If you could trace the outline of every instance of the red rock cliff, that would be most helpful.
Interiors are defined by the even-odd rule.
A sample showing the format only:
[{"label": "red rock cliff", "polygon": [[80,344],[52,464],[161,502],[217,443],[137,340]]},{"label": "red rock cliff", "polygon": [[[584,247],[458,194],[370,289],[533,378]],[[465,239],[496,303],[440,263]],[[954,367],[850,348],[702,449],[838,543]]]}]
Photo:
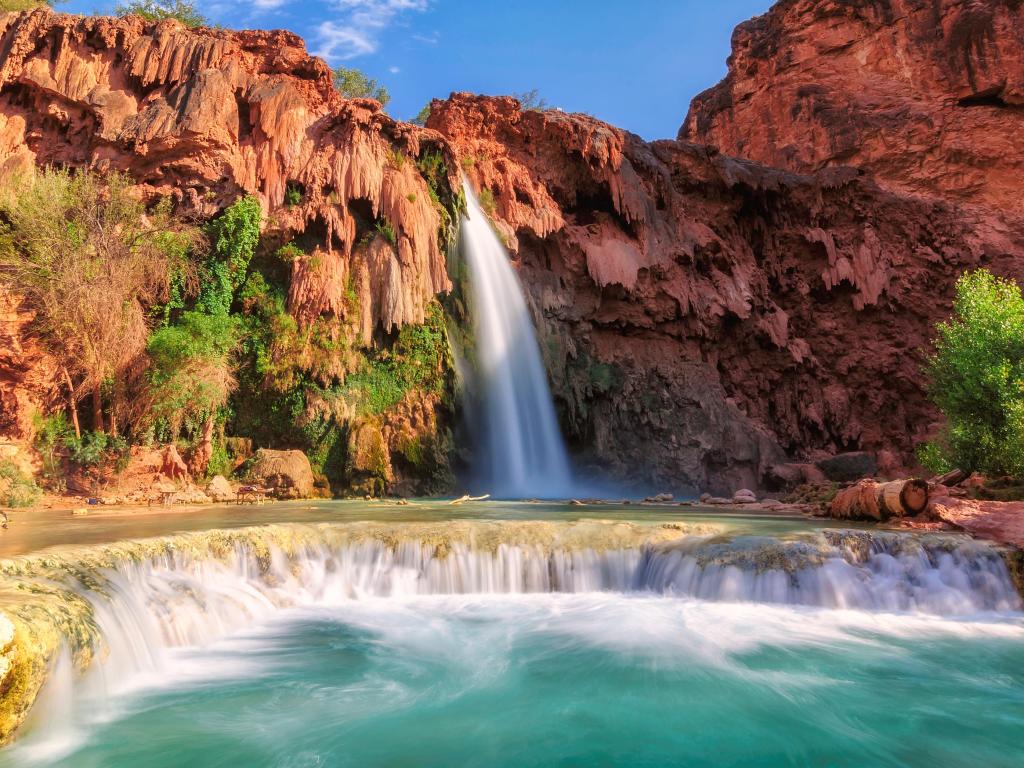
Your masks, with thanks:
[{"label": "red rock cliff", "polygon": [[[440,138],[386,116],[374,100],[345,100],[333,89],[328,65],[306,53],[303,42],[292,33],[187,29],[175,21],[145,22],[139,18],[76,17],[40,10],[30,13],[0,15],[0,172],[7,181],[29,164],[57,164],[128,171],[147,194],[171,194],[187,210],[207,218],[245,192],[257,194],[272,217],[274,236],[284,242],[306,233],[318,246],[318,257],[295,263],[292,309],[305,316],[338,311],[350,271],[385,289],[365,294],[368,316],[364,334],[422,320],[426,301],[450,286],[437,236],[441,218],[412,159]],[[395,226],[397,241],[386,257],[352,263],[362,219],[384,218]],[[302,196],[299,205],[283,206],[289,185]]]},{"label": "red rock cliff", "polygon": [[987,213],[886,190],[853,169],[828,169],[802,176],[735,159],[681,140],[650,143],[586,116],[521,110],[515,100],[458,94],[434,104],[429,124],[449,137],[475,187],[489,189],[495,201],[494,219],[515,254],[543,332],[542,342],[571,436],[601,464],[635,480],[726,489],[761,481],[765,467],[787,453],[806,456],[855,448],[895,448],[905,462],[935,416],[925,397],[918,369],[934,322],[948,312],[953,281],[966,268],[986,263],[1001,273],[1024,277],[1024,227],[993,219]]},{"label": "red rock cliff", "polygon": [[721,83],[695,98],[678,138],[713,145],[725,153],[800,172],[811,172],[834,165],[853,165],[871,172],[881,184],[896,189],[1021,213],[1024,209],[1020,180],[1024,169],[1024,2],[1019,0],[781,0],[766,14],[739,25],[734,32],[728,75]]}]

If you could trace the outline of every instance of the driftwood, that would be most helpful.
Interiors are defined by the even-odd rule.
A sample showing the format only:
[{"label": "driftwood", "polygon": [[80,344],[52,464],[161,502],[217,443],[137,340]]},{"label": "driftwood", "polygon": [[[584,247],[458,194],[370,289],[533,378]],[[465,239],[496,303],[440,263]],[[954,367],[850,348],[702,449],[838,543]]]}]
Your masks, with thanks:
[{"label": "driftwood", "polygon": [[830,511],[832,518],[849,519],[866,519],[884,521],[894,517],[913,516],[921,513],[927,508],[929,496],[928,483],[919,479],[899,480],[883,483],[865,479],[842,491],[832,501]]},{"label": "driftwood", "polygon": [[449,505],[459,505],[468,501],[479,501],[488,499],[491,494],[484,494],[486,495],[476,496],[464,495],[456,499],[454,499],[448,502]]},{"label": "driftwood", "polygon": [[953,487],[958,485],[968,478],[967,473],[959,469],[955,469],[933,479],[933,484],[942,485],[948,487]]}]

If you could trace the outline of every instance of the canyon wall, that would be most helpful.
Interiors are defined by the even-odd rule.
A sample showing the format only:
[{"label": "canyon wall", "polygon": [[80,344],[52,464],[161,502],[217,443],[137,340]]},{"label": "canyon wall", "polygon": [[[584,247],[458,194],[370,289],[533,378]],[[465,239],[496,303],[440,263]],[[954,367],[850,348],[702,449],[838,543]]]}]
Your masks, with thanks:
[{"label": "canyon wall", "polygon": [[[186,28],[176,21],[149,22],[135,16],[121,19],[57,14],[46,9],[0,15],[0,184],[12,185],[33,166],[56,166],[128,173],[149,202],[169,195],[177,215],[204,223],[245,194],[257,195],[265,217],[260,249],[266,262],[284,244],[296,246],[270,270],[285,273],[287,308],[300,326],[299,343],[311,344],[313,324],[321,320],[337,357],[309,373],[319,387],[335,386],[369,354],[389,347],[400,328],[427,323],[430,303],[450,286],[444,250],[454,233],[455,196],[447,175],[442,136],[388,117],[375,100],[343,98],[334,88],[328,64],[307,54],[303,41],[291,33]],[[35,349],[27,309],[4,296],[0,332],[13,338],[0,355],[0,430],[8,436],[27,436],[31,408],[54,398],[62,384],[24,350]],[[373,413],[373,430],[384,437],[434,428],[452,422],[451,410],[433,394],[409,397],[389,414]],[[335,402],[320,408],[306,391],[304,419],[329,418],[344,422],[352,439],[365,425],[355,417],[358,406]],[[435,171],[429,179],[420,171],[421,159],[430,156]],[[383,473],[397,484],[398,466]],[[299,360],[315,356],[292,350]]]},{"label": "canyon wall", "polygon": [[695,98],[678,138],[713,145],[721,152],[796,171],[809,172],[836,165],[852,165],[869,172],[883,186],[921,195],[932,195],[956,202],[1024,213],[1020,181],[1024,166],[1024,148],[1018,138],[1024,131],[1024,4],[1019,0],[781,0],[767,13],[739,25],[734,32],[728,74],[723,81]]},{"label": "canyon wall", "polygon": [[[648,142],[585,115],[523,109],[516,100],[457,94],[433,104],[427,130],[394,121],[371,100],[344,100],[332,89],[329,69],[289,33],[187,30],[176,23],[63,16],[45,10],[0,16],[0,174],[10,181],[32,163],[128,171],[147,196],[172,195],[183,214],[206,220],[243,193],[257,194],[268,216],[264,249],[294,241],[303,251],[289,266],[288,307],[300,324],[341,319],[365,348],[387,348],[398,329],[421,324],[435,295],[466,286],[447,277],[464,273],[444,252],[457,211],[458,170],[470,179],[512,254],[528,294],[565,432],[584,470],[647,487],[724,490],[765,483],[775,464],[856,449],[875,451],[888,470],[912,463],[914,445],[936,428],[920,372],[934,323],[949,313],[953,282],[964,270],[981,265],[1024,279],[1024,231],[1016,182],[1021,89],[1020,3],[1011,2],[783,0],[767,14],[737,28],[728,78],[696,99],[677,140]],[[402,443],[419,447],[417,432],[451,420],[450,403],[434,391],[358,422],[346,411],[352,475],[412,492],[419,467],[386,458]],[[0,424],[23,423],[17,391],[31,366],[0,353]],[[324,367],[342,380],[351,367],[340,358]],[[3,329],[28,327],[12,305]],[[379,234],[383,223],[394,227],[394,243]],[[425,158],[434,158],[438,174],[423,173]]]},{"label": "canyon wall", "polygon": [[913,462],[913,447],[931,428],[937,416],[926,400],[920,371],[934,322],[948,314],[953,283],[964,269],[984,264],[1003,274],[1024,278],[1024,228],[981,210],[886,189],[854,168],[836,168],[800,175],[725,156],[707,147],[682,141],[647,142],[586,116],[523,110],[514,99],[458,95],[434,104],[429,125],[445,134],[463,160],[464,171],[494,204],[494,221],[517,259],[542,331],[542,340],[568,435],[597,465],[622,477],[656,485],[688,484],[721,490],[763,482],[770,465],[790,455],[807,459],[850,449],[876,450],[890,470]]}]

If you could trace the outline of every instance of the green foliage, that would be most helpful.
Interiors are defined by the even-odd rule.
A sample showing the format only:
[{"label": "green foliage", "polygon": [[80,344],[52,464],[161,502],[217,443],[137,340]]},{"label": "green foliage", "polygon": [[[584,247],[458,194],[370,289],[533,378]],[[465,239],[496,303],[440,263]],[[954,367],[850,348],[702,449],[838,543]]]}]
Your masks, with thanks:
[{"label": "green foliage", "polygon": [[404,167],[407,157],[404,153],[397,149],[391,148],[388,153],[389,164],[397,170],[401,170]]},{"label": "green foliage", "polygon": [[964,274],[957,283],[953,318],[937,325],[934,353],[927,366],[930,396],[947,418],[946,432],[942,439],[921,450],[933,467],[956,466],[966,471],[980,471],[988,474],[1024,477],[1024,299],[1016,282],[997,278],[984,269]]},{"label": "green foliage", "polygon": [[376,231],[386,240],[392,245],[397,245],[397,237],[393,224],[387,219],[385,218],[380,220],[376,224]]},{"label": "green foliage", "polygon": [[191,28],[208,25],[208,21],[199,11],[194,3],[187,0],[132,0],[125,4],[119,4],[115,6],[115,14],[122,17],[129,16],[139,16],[150,21],[161,21],[167,19],[175,19],[187,27]]},{"label": "green foliage", "polygon": [[438,303],[432,303],[428,309],[427,318],[423,324],[403,327],[391,349],[383,350],[368,358],[360,369],[346,377],[342,391],[348,400],[355,403],[358,415],[379,414],[400,402],[409,391],[414,388],[443,395],[445,386],[444,373],[448,363],[449,347],[443,313]]},{"label": "green foliage", "polygon": [[174,439],[183,430],[194,437],[208,419],[215,418],[236,386],[233,370],[232,358],[239,341],[238,324],[235,317],[225,314],[210,314],[192,311],[183,313],[178,323],[158,329],[151,335],[147,349],[151,362],[148,378],[151,401],[149,412],[154,422],[166,430],[165,438]]},{"label": "green foliage", "polygon": [[288,207],[293,207],[301,204],[303,197],[303,193],[300,187],[297,184],[289,182],[286,186],[284,201]]},{"label": "green foliage", "polygon": [[35,431],[34,446],[42,459],[44,477],[47,481],[59,484],[61,479],[61,462],[68,443],[75,433],[64,412],[58,412],[47,416],[38,413],[33,416],[33,423]]},{"label": "green foliage", "polygon": [[227,314],[230,310],[234,294],[245,280],[247,270],[259,241],[262,213],[258,198],[250,195],[239,199],[225,210],[223,214],[210,225],[211,253],[206,266],[206,276],[196,306],[210,314]]},{"label": "green foliage", "polygon": [[41,496],[42,492],[33,479],[21,472],[15,464],[8,460],[1,460],[0,465],[0,506],[16,508],[29,507],[35,504]]},{"label": "green foliage", "polygon": [[341,67],[333,71],[333,80],[335,88],[346,98],[371,98],[380,102],[382,106],[386,106],[390,100],[389,91],[375,79],[370,78],[358,69]]},{"label": "green foliage", "polygon": [[489,217],[494,217],[496,210],[496,203],[493,191],[486,187],[482,187],[478,195],[478,201],[482,209]]},{"label": "green foliage", "polygon": [[65,443],[69,460],[80,468],[94,470],[112,467],[117,471],[122,471],[126,467],[130,455],[128,443],[123,437],[110,435],[102,431],[83,432],[81,439],[70,434]]},{"label": "green foliage", "polygon": [[425,179],[434,199],[440,204],[439,190],[447,174],[447,169],[442,152],[435,150],[430,150],[423,153],[417,161],[417,166],[421,174]]},{"label": "green foliage", "polygon": [[46,0],[0,0],[0,13],[27,11],[42,7],[51,6],[65,0],[56,0],[53,2]]},{"label": "green foliage", "polygon": [[431,115],[432,102],[425,105],[410,121],[414,124],[422,127],[426,125]]},{"label": "green foliage", "polygon": [[548,104],[545,99],[541,98],[537,89],[532,90],[520,93],[513,93],[512,96],[519,101],[522,109],[526,111],[543,111],[549,108]]},{"label": "green foliage", "polygon": [[927,442],[918,445],[916,449],[916,457],[921,466],[936,475],[942,475],[954,469],[950,459],[948,448],[942,446],[936,442]]}]

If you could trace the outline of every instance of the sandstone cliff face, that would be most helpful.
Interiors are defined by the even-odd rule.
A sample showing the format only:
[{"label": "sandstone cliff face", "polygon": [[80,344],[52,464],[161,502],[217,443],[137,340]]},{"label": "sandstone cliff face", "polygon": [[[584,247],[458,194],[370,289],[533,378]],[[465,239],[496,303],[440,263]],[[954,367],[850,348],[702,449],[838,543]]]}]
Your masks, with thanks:
[{"label": "sandstone cliff face", "polygon": [[[269,252],[286,243],[296,244],[286,288],[289,312],[306,328],[319,319],[344,329],[345,357],[328,366],[331,382],[352,371],[353,349],[386,347],[397,328],[424,322],[427,304],[450,287],[443,248],[447,222],[454,202],[446,179],[425,179],[416,162],[426,154],[443,156],[446,145],[440,135],[388,118],[374,100],[344,100],[333,87],[330,70],[322,60],[307,55],[303,42],[292,33],[187,29],[178,23],[64,15],[44,10],[0,15],[0,184],[10,184],[33,166],[55,165],[130,173],[144,197],[172,196],[177,214],[207,220],[244,194],[256,194],[265,212],[262,248]],[[26,437],[30,432],[30,406],[55,393],[39,365],[39,350],[30,344],[29,317],[6,297],[0,309],[4,347],[0,352],[0,435]],[[429,428],[452,419],[448,412],[422,420]],[[395,428],[411,429],[406,414],[395,413]],[[379,419],[387,428],[392,416],[384,413]]]},{"label": "sandstone cliff face", "polygon": [[634,480],[717,489],[760,483],[764,468],[784,455],[895,447],[905,462],[935,417],[923,393],[918,368],[934,322],[948,312],[953,281],[965,268],[986,263],[1002,273],[1024,277],[1024,229],[977,212],[884,190],[851,168],[798,175],[731,158],[685,141],[646,142],[586,116],[521,110],[515,100],[458,95],[434,104],[429,125],[448,136],[474,186],[492,191],[495,221],[514,253],[542,329],[542,341],[568,433],[598,463]]},{"label": "sandstone cliff face", "polygon": [[678,138],[713,145],[725,153],[804,173],[835,165],[852,165],[870,171],[879,183],[890,188],[1021,213],[1024,209],[1019,180],[1024,169],[1024,148],[1018,138],[1024,133],[1024,4],[1018,0],[781,0],[770,11],[735,28],[727,78],[695,99]]},{"label": "sandstone cliff face", "polygon": [[[172,195],[188,211],[206,219],[244,193],[257,194],[272,217],[273,235],[283,243],[304,235],[316,252],[295,264],[296,304],[306,318],[335,311],[351,271],[355,268],[352,254],[359,237],[380,220],[393,224],[396,237],[388,255],[370,266],[383,289],[365,297],[369,313],[363,334],[423,321],[426,302],[450,286],[438,237],[440,215],[413,161],[439,138],[387,117],[373,100],[345,100],[333,89],[327,64],[308,55],[301,40],[289,32],[234,32],[208,29],[188,30],[174,20],[148,24],[139,18],[74,17],[40,10],[30,13],[0,15],[0,176],[7,181],[31,165],[59,164],[129,172],[147,195]],[[287,191],[300,201],[284,206]]]}]

